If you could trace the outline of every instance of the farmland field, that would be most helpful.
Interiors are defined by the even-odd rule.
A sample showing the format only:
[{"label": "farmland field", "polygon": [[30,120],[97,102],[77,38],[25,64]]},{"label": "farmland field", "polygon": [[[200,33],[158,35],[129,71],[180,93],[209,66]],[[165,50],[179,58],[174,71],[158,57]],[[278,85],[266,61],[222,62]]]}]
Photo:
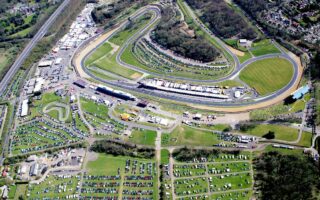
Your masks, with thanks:
[{"label": "farmland field", "polygon": [[250,64],[244,69],[240,72],[240,79],[248,84],[248,85],[257,90],[260,95],[266,95],[270,93],[274,92],[282,88],[289,83],[293,75],[293,68],[291,63],[285,59],[279,58],[273,58],[271,59],[266,59],[260,60]]}]

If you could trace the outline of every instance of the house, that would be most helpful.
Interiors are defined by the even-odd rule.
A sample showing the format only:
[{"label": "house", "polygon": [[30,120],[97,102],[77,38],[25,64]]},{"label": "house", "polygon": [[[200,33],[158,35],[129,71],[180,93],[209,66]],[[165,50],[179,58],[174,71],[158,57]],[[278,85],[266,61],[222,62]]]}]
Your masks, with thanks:
[{"label": "house", "polygon": [[246,39],[239,39],[239,44],[240,46],[248,48],[251,47],[252,42]]}]

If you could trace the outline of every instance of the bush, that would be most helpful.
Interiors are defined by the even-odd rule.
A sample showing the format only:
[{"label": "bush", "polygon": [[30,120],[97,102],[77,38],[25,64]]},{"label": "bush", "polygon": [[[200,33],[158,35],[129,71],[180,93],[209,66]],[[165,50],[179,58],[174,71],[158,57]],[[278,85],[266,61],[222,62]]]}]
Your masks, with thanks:
[{"label": "bush", "polygon": [[143,158],[153,158],[155,155],[155,150],[152,148],[142,147],[138,147],[135,145],[130,143],[126,143],[121,141],[111,140],[101,140],[99,141],[95,141],[93,145],[89,148],[93,151],[101,153],[111,154],[117,156],[127,156]]}]

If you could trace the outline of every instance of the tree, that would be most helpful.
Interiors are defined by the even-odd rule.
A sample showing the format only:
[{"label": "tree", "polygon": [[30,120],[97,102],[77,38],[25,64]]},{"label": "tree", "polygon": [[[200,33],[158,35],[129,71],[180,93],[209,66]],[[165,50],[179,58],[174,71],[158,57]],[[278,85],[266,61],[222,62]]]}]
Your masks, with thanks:
[{"label": "tree", "polygon": [[319,169],[315,162],[312,159],[302,155],[301,156],[289,155],[284,155],[277,152],[270,152],[263,154],[255,160],[254,159],[254,163],[256,170],[255,177],[258,189],[260,189],[262,197],[258,199],[267,200],[286,200],[290,199],[301,200],[313,200],[313,192],[317,197],[319,194],[319,184],[320,178],[319,173]]},{"label": "tree", "polygon": [[263,138],[270,139],[274,139],[275,137],[275,132],[271,131],[268,131],[268,133],[262,136]]}]

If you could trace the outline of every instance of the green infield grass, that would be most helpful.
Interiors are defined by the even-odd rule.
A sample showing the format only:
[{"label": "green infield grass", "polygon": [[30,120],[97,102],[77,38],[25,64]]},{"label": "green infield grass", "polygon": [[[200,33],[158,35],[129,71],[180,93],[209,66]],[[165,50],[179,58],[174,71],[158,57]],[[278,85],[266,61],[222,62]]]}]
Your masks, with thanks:
[{"label": "green infield grass", "polygon": [[59,120],[59,114],[58,110],[52,110],[47,113],[50,117],[51,117],[57,120]]},{"label": "green infield grass", "polygon": [[294,70],[292,64],[288,60],[280,58],[270,58],[266,59],[260,60],[250,64],[244,69],[240,73],[240,79],[246,83],[251,87],[257,90],[260,95],[265,95],[276,91],[282,88],[289,83],[293,75]]},{"label": "green infield grass", "polygon": [[116,55],[114,54],[112,55],[108,54],[97,61],[92,65],[103,70],[108,71],[112,73],[116,74],[125,78],[127,78],[133,80],[138,78],[142,76],[142,73],[140,73],[134,70],[130,69],[127,68],[120,65],[116,62]]},{"label": "green infield grass", "polygon": [[85,62],[85,66],[87,66],[91,64],[95,61],[106,55],[111,52],[112,48],[112,45],[111,47],[110,43],[107,42],[103,44],[91,54]]}]

